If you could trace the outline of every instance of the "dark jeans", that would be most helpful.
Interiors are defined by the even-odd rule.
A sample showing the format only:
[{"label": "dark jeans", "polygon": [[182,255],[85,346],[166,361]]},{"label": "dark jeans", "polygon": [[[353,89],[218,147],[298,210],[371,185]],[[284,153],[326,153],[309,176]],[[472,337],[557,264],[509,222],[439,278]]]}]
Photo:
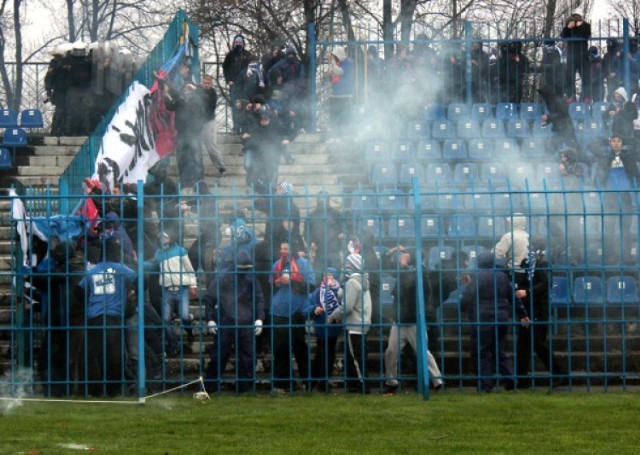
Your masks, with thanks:
[{"label": "dark jeans", "polygon": [[532,349],[552,376],[557,375],[567,375],[566,370],[557,361],[548,343],[548,324],[546,320],[541,323],[532,323],[528,329],[520,326],[518,330],[517,351],[517,374],[521,379],[531,371],[531,365]]},{"label": "dark jeans", "polygon": [[315,381],[316,387],[324,391],[328,391],[328,380],[332,373],[336,355],[336,348],[338,337],[319,338],[316,339],[316,344],[312,367],[312,376]]},{"label": "dark jeans", "polygon": [[123,351],[124,327],[122,318],[103,315],[88,320],[87,336],[88,348],[88,356],[89,390],[92,395],[102,395],[106,389],[106,395],[113,396],[118,395],[122,388],[124,377]]},{"label": "dark jeans", "polygon": [[509,316],[507,310],[499,310],[496,315],[492,312],[481,312],[480,317],[475,319],[478,323],[472,327],[471,340],[471,353],[479,380],[479,387],[481,391],[491,391],[495,384],[494,376],[497,370],[503,377],[504,384],[507,389],[511,389],[515,387],[513,375],[513,359],[507,356],[505,349],[505,343],[508,327],[505,323],[508,322]]},{"label": "dark jeans", "polygon": [[219,391],[220,382],[220,378],[224,373],[227,364],[232,353],[235,353],[236,369],[236,393],[242,393],[251,391],[255,377],[254,371],[255,361],[255,356],[254,329],[250,328],[223,328],[221,327],[214,343],[212,344],[210,352],[210,361],[207,367],[206,374],[206,381],[215,383],[215,391]]},{"label": "dark jeans", "polygon": [[291,362],[291,353],[295,356],[299,374],[303,381],[308,385],[309,379],[309,362],[308,349],[305,337],[305,319],[303,315],[299,314],[294,314],[291,318],[283,317],[273,316],[273,350],[274,370],[273,387],[287,389],[292,391],[294,386],[294,373],[293,366]]}]

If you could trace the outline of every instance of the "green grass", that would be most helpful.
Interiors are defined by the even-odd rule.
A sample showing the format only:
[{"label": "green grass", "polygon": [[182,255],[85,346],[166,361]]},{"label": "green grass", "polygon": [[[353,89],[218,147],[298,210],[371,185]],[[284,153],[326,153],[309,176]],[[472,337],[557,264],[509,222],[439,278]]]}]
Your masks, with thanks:
[{"label": "green grass", "polygon": [[516,454],[521,453],[638,453],[640,444],[640,397],[633,393],[506,393],[479,395],[472,393],[446,392],[424,401],[417,395],[378,396],[324,395],[285,397],[213,397],[209,402],[198,402],[189,397],[161,397],[149,400],[145,406],[129,405],[25,402],[0,416],[0,453],[75,453],[81,450],[65,448],[65,444],[79,444],[100,453],[172,454],[207,453],[488,453]]}]

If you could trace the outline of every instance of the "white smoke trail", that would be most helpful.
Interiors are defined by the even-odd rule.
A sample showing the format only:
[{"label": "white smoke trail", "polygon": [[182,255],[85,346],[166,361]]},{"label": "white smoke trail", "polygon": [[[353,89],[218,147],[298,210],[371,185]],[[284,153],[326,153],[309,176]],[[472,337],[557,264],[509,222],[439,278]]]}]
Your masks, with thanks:
[{"label": "white smoke trail", "polygon": [[7,371],[0,379],[0,397],[10,399],[6,400],[0,400],[0,415],[5,415],[17,407],[22,406],[24,398],[31,392],[33,383],[33,371],[29,368],[21,368],[11,374]]}]

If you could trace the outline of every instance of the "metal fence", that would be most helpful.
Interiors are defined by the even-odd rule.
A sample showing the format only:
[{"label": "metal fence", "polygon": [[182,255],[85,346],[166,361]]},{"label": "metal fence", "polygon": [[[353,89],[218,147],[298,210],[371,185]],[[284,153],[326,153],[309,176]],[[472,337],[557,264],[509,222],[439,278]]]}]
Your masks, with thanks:
[{"label": "metal fence", "polygon": [[[640,354],[638,347],[638,212],[622,202],[627,196],[636,199],[638,190],[619,192],[603,189],[510,189],[446,193],[415,182],[409,193],[397,190],[378,195],[366,190],[334,194],[254,195],[236,194],[168,195],[140,185],[123,195],[93,197],[102,215],[93,232],[91,220],[45,218],[43,224],[64,239],[60,226],[84,228],[70,244],[51,237],[48,247],[30,237],[26,266],[2,274],[12,286],[0,331],[5,382],[33,393],[57,396],[135,395],[140,396],[204,378],[209,390],[285,393],[303,389],[361,392],[416,388],[425,396],[440,383],[439,373],[447,388],[475,387],[488,391],[498,379],[507,387],[606,387],[637,385]],[[519,300],[510,291],[507,300],[491,297],[499,288],[496,280],[478,287],[464,306],[465,285],[473,286],[480,272],[477,259],[503,239],[514,241],[517,234],[509,228],[522,215],[533,250],[545,251],[546,266],[537,255],[537,270],[518,263],[507,269],[510,284],[530,293]],[[342,285],[340,300],[344,315],[334,320],[320,318],[320,291],[313,293],[328,268]],[[29,217],[36,215],[29,207],[62,205],[63,195],[22,195]],[[187,252],[194,272],[183,262],[166,262],[171,255],[161,248],[163,231],[186,250],[173,251],[179,258]],[[347,284],[354,263],[347,256],[359,250],[368,276]],[[282,240],[287,240],[297,265],[278,269]],[[523,285],[521,279],[534,270],[548,280],[547,288]],[[24,262],[17,235],[10,240],[18,265]],[[531,323],[523,327],[517,303],[522,303]],[[129,282],[130,293],[117,294],[121,280]],[[118,214],[115,233],[110,230],[111,212]],[[366,306],[370,294],[371,306],[359,320],[358,308]],[[255,337],[256,319],[263,320],[261,334]],[[254,276],[258,283],[252,289],[245,280]],[[10,220],[14,234],[22,219]],[[383,200],[406,203],[386,207]],[[238,260],[238,252],[246,251],[245,262]],[[491,266],[484,273],[502,274]],[[188,310],[180,305],[189,294]],[[416,351],[402,350],[408,342]],[[47,265],[46,255],[58,261]],[[218,323],[215,336],[210,321]],[[434,362],[424,355],[428,347]]]}]

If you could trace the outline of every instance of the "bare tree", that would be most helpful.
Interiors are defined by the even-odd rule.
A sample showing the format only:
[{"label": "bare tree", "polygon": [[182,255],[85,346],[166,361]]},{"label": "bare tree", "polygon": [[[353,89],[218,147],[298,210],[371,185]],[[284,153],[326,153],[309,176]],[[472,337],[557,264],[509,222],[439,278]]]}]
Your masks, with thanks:
[{"label": "bare tree", "polygon": [[[0,4],[0,74],[6,99],[7,106],[12,109],[19,110],[21,104],[23,80],[22,41],[22,24],[20,13],[21,0],[3,0]],[[13,80],[11,80],[6,63],[5,53],[8,49],[7,47],[6,24],[11,24],[12,31],[9,49],[13,49],[13,54],[16,64]]]},{"label": "bare tree", "polygon": [[620,17],[629,19],[630,33],[632,35],[640,35],[640,0],[608,0],[608,4],[612,10],[614,15]]}]

